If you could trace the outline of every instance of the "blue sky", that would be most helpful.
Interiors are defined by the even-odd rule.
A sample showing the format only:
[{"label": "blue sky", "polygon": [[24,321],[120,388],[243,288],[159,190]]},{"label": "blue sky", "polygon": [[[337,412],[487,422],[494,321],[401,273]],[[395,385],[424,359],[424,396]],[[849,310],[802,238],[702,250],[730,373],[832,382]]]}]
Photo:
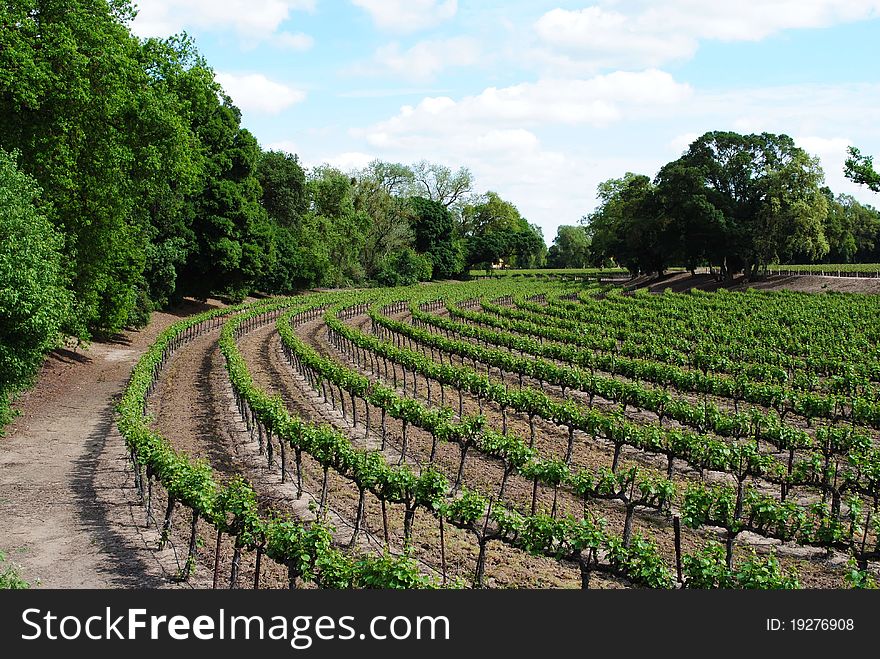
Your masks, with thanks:
[{"label": "blue sky", "polygon": [[307,167],[328,163],[348,172],[376,158],[409,164],[423,159],[473,171],[477,192],[496,191],[542,229],[549,244],[559,224],[573,224],[594,208],[598,182],[632,171],[653,176],[661,165],[677,157],[693,139],[708,130],[785,133],[822,162],[828,186],[878,206],[878,196],[845,180],[841,171],[849,143],[880,159],[880,81],[877,46],[880,41],[880,0],[743,0],[734,4],[699,0],[577,2],[426,0],[141,0],[133,29],[140,36],[166,36],[183,30],[191,34],[263,147],[295,152]]}]

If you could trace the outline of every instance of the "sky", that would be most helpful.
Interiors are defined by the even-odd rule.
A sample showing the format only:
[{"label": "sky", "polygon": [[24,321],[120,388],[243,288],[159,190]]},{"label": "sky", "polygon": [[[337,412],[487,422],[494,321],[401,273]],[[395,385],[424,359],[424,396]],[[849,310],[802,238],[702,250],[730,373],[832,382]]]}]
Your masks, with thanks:
[{"label": "sky", "polygon": [[308,168],[326,163],[350,172],[376,159],[409,164],[425,159],[456,169],[466,166],[475,177],[475,192],[495,191],[541,229],[549,245],[561,224],[575,224],[596,207],[597,184],[630,171],[653,177],[662,165],[677,158],[695,138],[710,130],[784,133],[821,162],[829,188],[880,207],[880,196],[848,181],[842,173],[848,144],[880,157],[880,0],[685,0],[513,1],[423,0],[140,0],[132,30],[141,37],[164,37],[184,31],[191,36],[263,148],[294,152]]}]

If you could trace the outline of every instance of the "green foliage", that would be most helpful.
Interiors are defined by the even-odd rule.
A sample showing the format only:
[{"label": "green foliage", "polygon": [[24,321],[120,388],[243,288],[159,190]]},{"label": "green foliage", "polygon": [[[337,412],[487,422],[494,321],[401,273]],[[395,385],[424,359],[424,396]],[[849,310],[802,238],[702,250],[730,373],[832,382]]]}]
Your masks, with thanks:
[{"label": "green foliage", "polygon": [[870,590],[878,588],[877,578],[867,570],[860,569],[856,560],[852,556],[847,565],[846,581],[854,589],[866,589]]},{"label": "green foliage", "polygon": [[873,169],[873,156],[862,155],[858,148],[851,146],[848,149],[848,157],[845,163],[845,168],[844,170],[846,177],[859,184],[865,185],[874,192],[880,192],[880,174]]},{"label": "green foliage", "polygon": [[128,4],[81,0],[62,5],[25,0],[5,5],[0,11],[0,23],[18,27],[0,32],[0,113],[5,118],[0,127],[0,147],[20,150],[22,169],[35,177],[45,193],[47,216],[64,236],[65,261],[76,309],[65,329],[84,338],[92,330],[107,333],[118,331],[129,322],[146,265],[145,246],[152,236],[151,211],[169,208],[166,197],[173,186],[186,187],[191,142],[173,99],[168,97],[147,68],[141,45],[122,21]]},{"label": "green foliage", "polygon": [[583,226],[560,225],[553,243],[548,251],[547,258],[547,266],[551,268],[583,268],[587,266],[591,257],[590,249],[591,245],[590,237]]},{"label": "green foliage", "polygon": [[648,177],[627,172],[623,178],[610,180],[600,184],[598,194],[601,203],[598,209],[585,218],[594,253],[594,260],[610,258],[634,272],[662,271],[668,264],[671,256],[662,239],[664,228],[662,219],[656,211],[657,196],[655,188]]},{"label": "green foliage", "polygon": [[414,235],[414,245],[417,250],[429,256],[432,265],[433,277],[437,279],[447,279],[457,276],[462,272],[464,265],[461,246],[455,238],[453,216],[441,203],[421,197],[416,197],[409,200],[412,212],[411,223]]},{"label": "green foliage", "polygon": [[771,553],[765,557],[759,557],[753,551],[750,557],[731,570],[726,567],[726,553],[723,546],[714,542],[710,542],[694,554],[686,554],[682,561],[682,570],[686,587],[704,589],[796,589],[800,588],[796,574],[789,570],[784,570],[775,555]]},{"label": "green foliage", "polygon": [[791,137],[766,133],[749,135],[712,131],[695,140],[681,158],[662,167],[653,184],[647,178],[628,174],[623,179],[607,181],[599,186],[600,208],[587,219],[597,256],[612,257],[635,272],[663,271],[669,263],[682,263],[692,269],[703,263],[717,264],[727,275],[742,270],[752,277],[760,267],[801,253],[817,259],[830,250],[824,229],[828,203],[820,188],[824,176],[817,160],[795,145]]},{"label": "green foliage", "polygon": [[10,402],[13,396],[31,383],[46,352],[58,346],[61,326],[69,319],[71,297],[67,290],[61,253],[63,241],[45,215],[41,191],[33,179],[17,169],[14,155],[0,150],[0,435],[4,426],[11,418]]},{"label": "green foliage", "polygon": [[407,247],[387,255],[380,263],[380,268],[375,276],[376,282],[383,286],[389,287],[398,286],[407,286],[415,284],[421,281],[427,281],[431,279],[432,271],[431,263],[428,258],[417,253],[412,249]]},{"label": "green foliage", "polygon": [[256,172],[262,191],[261,202],[269,217],[280,225],[288,228],[295,227],[307,210],[309,201],[305,173],[300,164],[297,156],[278,151],[269,151],[259,154]]},{"label": "green foliage", "polygon": [[18,569],[15,565],[8,565],[4,568],[2,567],[6,560],[5,554],[0,551],[0,590],[12,590],[29,589],[31,585],[20,576]]},{"label": "green foliage", "polygon": [[539,228],[530,225],[513,204],[504,200],[496,193],[490,191],[479,201],[466,206],[462,211],[462,230],[467,236],[466,262],[468,266],[482,265],[483,269],[488,269],[489,265],[503,259],[506,265],[512,265],[522,268],[531,268],[543,265],[546,248]]}]

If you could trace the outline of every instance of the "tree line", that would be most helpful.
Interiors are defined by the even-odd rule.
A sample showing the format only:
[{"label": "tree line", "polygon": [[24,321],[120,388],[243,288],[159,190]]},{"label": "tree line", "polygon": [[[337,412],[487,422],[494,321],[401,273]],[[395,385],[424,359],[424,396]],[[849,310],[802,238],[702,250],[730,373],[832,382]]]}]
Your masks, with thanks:
[{"label": "tree line", "polygon": [[[727,279],[740,272],[751,278],[771,263],[843,263],[880,261],[880,211],[845,194],[835,195],[826,185],[818,159],[810,156],[788,136],[766,133],[745,135],[715,130],[695,139],[681,157],[663,166],[654,178],[632,173],[602,182],[598,187],[599,208],[582,219],[581,226],[561,227],[547,258],[559,267],[608,264],[613,261],[635,273],[663,272],[668,266],[713,266]],[[851,146],[845,170],[847,177],[880,192],[880,181],[870,158]]]},{"label": "tree line", "polygon": [[284,294],[307,288],[370,284],[397,285],[462,276],[473,264],[501,259],[524,268],[542,266],[546,250],[541,232],[495,193],[475,194],[471,172],[424,161],[411,165],[375,161],[361,171],[346,173],[329,166],[305,168],[295,154],[263,150],[191,38],[184,33],[164,39],[138,39],[129,28],[136,11],[128,0],[12,0],[0,6],[0,299],[0,427],[9,414],[8,398],[30,380],[44,353],[65,336],[88,340],[146,324],[150,312],[189,297],[217,296],[235,302],[253,293]]}]

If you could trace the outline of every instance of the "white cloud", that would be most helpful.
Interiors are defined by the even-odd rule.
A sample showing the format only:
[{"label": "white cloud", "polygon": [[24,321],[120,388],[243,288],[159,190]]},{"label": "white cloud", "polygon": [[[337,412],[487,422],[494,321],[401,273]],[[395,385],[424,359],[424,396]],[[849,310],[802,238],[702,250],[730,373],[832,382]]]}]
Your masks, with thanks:
[{"label": "white cloud", "polygon": [[[850,138],[842,137],[794,136],[795,143],[813,156],[818,157],[825,173],[825,183],[836,194],[845,193],[865,199],[865,188],[847,179],[844,173],[844,163],[848,156],[847,147],[855,144]],[[876,205],[876,198],[873,203]]]},{"label": "white cloud", "polygon": [[687,150],[691,143],[701,135],[692,131],[675,136],[672,140],[669,141],[669,147],[676,155],[680,155]]},{"label": "white cloud", "polygon": [[880,153],[880,132],[874,108],[880,105],[880,84],[799,85],[705,93],[680,84],[666,73],[651,70],[639,73],[618,73],[576,81],[545,80],[502,88],[489,88],[477,95],[460,98],[433,96],[404,107],[386,120],[350,132],[365,163],[372,157],[408,163],[424,158],[455,168],[463,165],[473,170],[479,191],[490,189],[517,205],[525,217],[543,227],[546,239],[551,241],[559,224],[572,224],[596,207],[595,190],[601,181],[632,171],[653,177],[663,164],[678,157],[695,138],[709,130],[763,131],[793,135],[798,145],[820,158],[828,184],[836,193],[845,192],[876,206],[877,196],[847,181],[841,174],[846,147],[853,138],[865,153]]},{"label": "white cloud", "polygon": [[388,74],[411,81],[426,81],[433,78],[444,69],[469,66],[479,61],[481,52],[478,42],[466,37],[456,37],[448,39],[422,41],[402,52],[398,42],[393,42],[376,49],[372,63],[355,67],[353,72],[363,74]]},{"label": "white cloud", "polygon": [[326,164],[345,172],[364,169],[376,156],[361,152],[353,151],[351,152],[346,152],[326,157],[313,162],[306,163],[306,166],[311,167]]},{"label": "white cloud", "polygon": [[138,6],[138,15],[132,25],[133,32],[142,37],[165,37],[183,30],[194,28],[215,31],[231,31],[243,38],[250,40],[267,38],[274,34],[281,24],[288,19],[291,11],[315,11],[315,0],[189,0],[182,2],[175,0],[143,0]]},{"label": "white cloud", "polygon": [[265,150],[280,151],[290,154],[298,154],[298,145],[294,142],[290,140],[280,140],[264,145]]},{"label": "white cloud", "polygon": [[677,105],[690,96],[691,87],[677,82],[667,73],[655,69],[637,73],[617,72],[584,80],[544,80],[502,88],[489,87],[479,94],[456,101],[448,97],[427,97],[416,106],[403,106],[398,115],[367,130],[365,136],[370,143],[378,146],[440,132],[457,133],[470,127],[486,130],[502,127],[518,128],[543,125],[549,123],[575,125],[604,125],[626,118],[636,117],[664,106]]},{"label": "white cloud", "polygon": [[390,88],[360,89],[337,93],[337,97],[342,98],[381,98],[405,96],[416,96],[420,95],[448,93],[449,89],[438,89],[418,88],[415,87],[411,88]]},{"label": "white cloud", "polygon": [[274,35],[271,39],[271,43],[277,47],[297,51],[305,51],[310,49],[314,44],[314,39],[309,35],[302,33],[292,33],[284,31]]},{"label": "white cloud", "polygon": [[827,27],[836,24],[880,16],[880,0],[759,0],[730,3],[699,0],[668,0],[663,3],[632,2],[624,3],[608,3],[611,8],[595,5],[576,10],[554,9],[539,17],[534,27],[539,38],[549,49],[542,57],[548,61],[579,62],[594,68],[658,66],[666,62],[691,57],[696,51],[701,40],[740,41],[758,41],[786,29]]},{"label": "white cloud", "polygon": [[[670,112],[692,95],[692,90],[661,71],[651,70],[638,73],[619,72],[584,80],[545,80],[501,88],[489,88],[477,95],[458,99],[442,96],[424,98],[416,105],[403,106],[395,116],[366,128],[352,131],[352,136],[364,141],[374,156],[408,163],[424,158],[454,167],[467,166],[474,172],[480,190],[492,189],[517,205],[526,218],[541,225],[551,241],[558,223],[574,223],[594,206],[594,191],[600,181],[646,163],[653,168],[664,160],[647,158],[633,164],[611,155],[612,166],[597,155],[584,131],[600,132],[611,122],[636,119],[658,112]],[[540,135],[554,127],[572,136],[563,146],[549,146]]]},{"label": "white cloud", "polygon": [[371,15],[373,21],[380,29],[403,33],[413,32],[434,26],[453,18],[457,11],[457,0],[352,0],[353,4],[364,9]]},{"label": "white cloud", "polygon": [[242,111],[269,114],[277,114],[291,106],[304,100],[306,96],[305,92],[271,80],[261,74],[241,74],[218,72],[215,77],[233,101]]}]

